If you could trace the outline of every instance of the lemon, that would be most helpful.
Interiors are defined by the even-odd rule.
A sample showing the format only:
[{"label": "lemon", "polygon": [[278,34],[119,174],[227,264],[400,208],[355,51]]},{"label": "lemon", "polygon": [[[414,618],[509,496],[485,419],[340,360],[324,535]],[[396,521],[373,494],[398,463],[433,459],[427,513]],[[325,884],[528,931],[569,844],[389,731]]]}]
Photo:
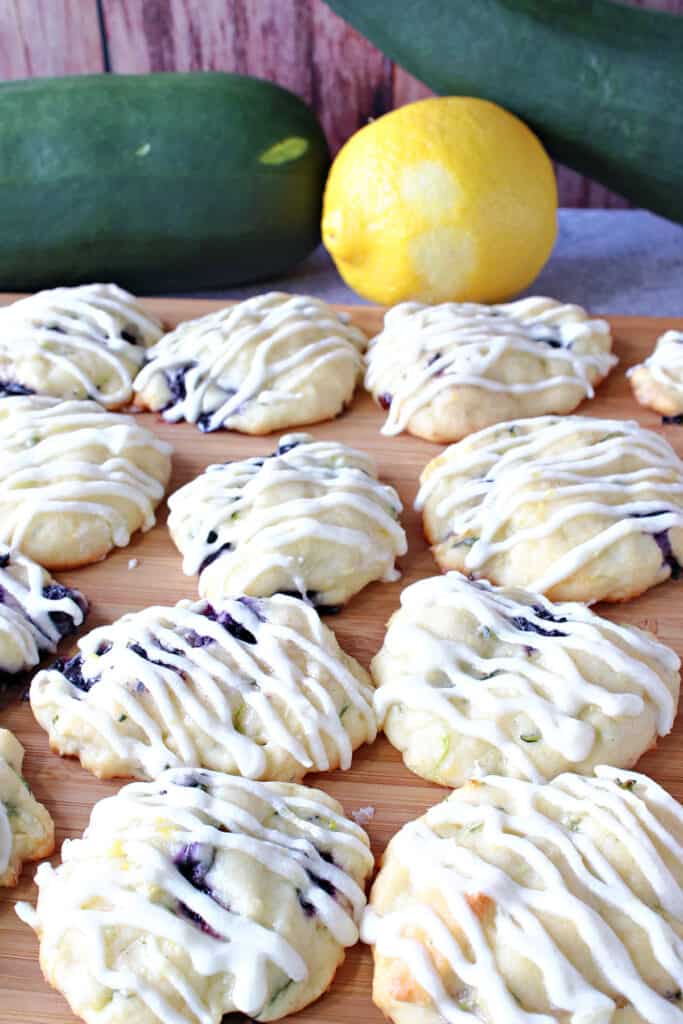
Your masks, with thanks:
[{"label": "lemon", "polygon": [[344,280],[360,295],[386,306],[404,300],[493,302],[507,299],[532,282],[550,255],[557,232],[557,192],[552,164],[538,139],[516,116],[488,101],[466,97],[441,97],[414,102],[387,114],[356,132],[339,152],[331,168],[325,191],[322,225],[323,240]]}]

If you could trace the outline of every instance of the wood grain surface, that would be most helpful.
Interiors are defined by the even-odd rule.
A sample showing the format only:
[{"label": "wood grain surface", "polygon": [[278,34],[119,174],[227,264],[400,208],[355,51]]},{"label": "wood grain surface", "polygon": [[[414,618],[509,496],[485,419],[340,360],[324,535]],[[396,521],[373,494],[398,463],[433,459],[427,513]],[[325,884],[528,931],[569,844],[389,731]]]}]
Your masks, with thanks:
[{"label": "wood grain surface", "polygon": [[[405,508],[403,520],[409,539],[409,553],[401,560],[402,580],[395,584],[374,583],[353,599],[342,613],[327,620],[343,646],[366,666],[381,644],[385,622],[398,604],[401,587],[436,572],[412,506],[420,470],[441,448],[405,435],[386,439],[378,433],[384,416],[361,390],[347,412],[337,420],[308,429],[318,438],[336,438],[367,450],[376,459],[382,478],[399,489]],[[196,596],[196,581],[181,574],[180,558],[167,533],[162,512],[157,526],[99,564],[60,577],[83,590],[93,604],[86,628],[112,620],[128,611]],[[319,786],[341,801],[347,813],[369,804],[376,809],[368,828],[375,854],[380,855],[387,842],[401,825],[444,797],[446,790],[417,778],[404,767],[397,752],[382,738],[356,753],[351,771],[307,776],[306,783]],[[16,890],[0,890],[0,1024],[73,1024],[74,1020],[61,996],[47,988],[39,972],[36,937],[13,913],[15,899],[34,899],[33,866],[27,865]],[[28,704],[16,701],[0,713],[0,724],[13,730],[26,748],[25,774],[39,799],[46,803],[56,821],[58,842],[82,832],[94,802],[116,791],[121,782],[101,782],[84,771],[77,762],[50,753],[47,738],[34,721]],[[683,426],[662,426],[659,416],[636,405],[624,376],[625,369],[647,355],[659,333],[670,326],[683,330],[683,319],[616,318],[612,318],[620,364],[599,390],[597,399],[583,406],[580,412],[607,417],[633,418],[665,435],[683,457]],[[277,438],[251,438],[224,431],[205,436],[187,424],[169,425],[150,413],[140,419],[174,446],[173,491],[211,463],[271,451]],[[377,1024],[382,1018],[370,1001],[371,959],[368,949],[360,945],[351,950],[328,995],[292,1019],[309,1024]],[[683,582],[669,581],[627,605],[600,608],[612,619],[650,629],[683,655]],[[683,717],[672,733],[638,764],[683,802]],[[219,307],[217,302],[156,299],[148,302],[170,325]],[[354,321],[371,334],[380,327],[381,313],[370,308],[350,307]],[[139,561],[134,570],[127,567],[131,557]]]},{"label": "wood grain surface", "polygon": [[0,0],[0,80],[100,72],[105,70],[97,0]]},{"label": "wood grain surface", "polygon": [[[300,95],[318,114],[333,151],[370,118],[431,94],[426,87],[388,59],[319,0],[1,0],[0,5],[0,79],[105,71],[140,73],[151,71],[222,70],[254,75],[275,81]],[[578,207],[628,207],[628,201],[571,170],[557,165],[560,205]],[[683,0],[623,0],[633,5],[683,14]],[[400,16],[400,6],[391,16]]]}]

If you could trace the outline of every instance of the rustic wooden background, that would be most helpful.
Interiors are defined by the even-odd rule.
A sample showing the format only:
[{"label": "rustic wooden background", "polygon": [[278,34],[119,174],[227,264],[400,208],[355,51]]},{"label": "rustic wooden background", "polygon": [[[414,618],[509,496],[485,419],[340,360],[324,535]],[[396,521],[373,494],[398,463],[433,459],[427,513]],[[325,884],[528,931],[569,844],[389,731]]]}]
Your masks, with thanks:
[{"label": "rustic wooden background", "polygon": [[[334,151],[370,117],[429,94],[426,88],[386,58],[325,6],[321,0],[0,0],[0,79],[107,71],[126,73],[165,70],[228,70],[270,78],[300,94],[317,111]],[[558,167],[561,205],[585,207],[628,207],[626,200],[567,169]],[[683,13],[683,0],[624,0],[638,6]]]}]

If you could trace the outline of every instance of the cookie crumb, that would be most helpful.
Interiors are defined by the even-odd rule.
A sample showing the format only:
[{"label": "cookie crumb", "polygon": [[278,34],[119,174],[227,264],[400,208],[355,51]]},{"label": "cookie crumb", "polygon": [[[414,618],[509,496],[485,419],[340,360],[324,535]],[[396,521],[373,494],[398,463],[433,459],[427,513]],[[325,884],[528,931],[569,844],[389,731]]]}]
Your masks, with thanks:
[{"label": "cookie crumb", "polygon": [[370,822],[374,818],[375,812],[375,807],[371,806],[365,806],[351,812],[351,816],[358,825],[363,826]]}]

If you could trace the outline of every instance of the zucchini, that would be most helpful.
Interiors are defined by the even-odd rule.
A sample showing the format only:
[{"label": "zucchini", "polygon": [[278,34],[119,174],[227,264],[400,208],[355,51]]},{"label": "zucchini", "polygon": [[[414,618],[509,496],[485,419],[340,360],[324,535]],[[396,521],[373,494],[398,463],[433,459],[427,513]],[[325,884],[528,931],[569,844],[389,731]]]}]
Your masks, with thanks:
[{"label": "zucchini", "polygon": [[497,102],[517,114],[532,127],[555,158],[606,185],[636,203],[683,222],[683,17],[633,8],[603,0],[410,0],[397,16],[388,16],[386,0],[326,0],[329,6],[370,39],[377,47],[440,94],[470,94]]},{"label": "zucchini", "polygon": [[216,288],[275,276],[301,260],[318,244],[323,186],[330,159],[325,138],[311,110],[293,94],[271,83],[238,75],[204,72],[138,75],[95,75],[1,83],[0,93],[0,289],[24,290],[96,280],[112,280],[136,292]]}]

